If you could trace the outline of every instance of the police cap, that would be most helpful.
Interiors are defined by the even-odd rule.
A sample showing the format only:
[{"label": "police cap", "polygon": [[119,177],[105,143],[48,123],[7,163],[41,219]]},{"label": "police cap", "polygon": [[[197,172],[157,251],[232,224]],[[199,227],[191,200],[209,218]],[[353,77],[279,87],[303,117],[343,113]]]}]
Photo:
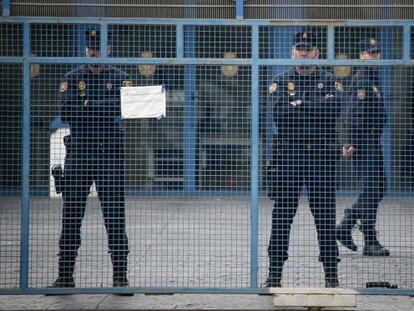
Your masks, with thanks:
[{"label": "police cap", "polygon": [[85,33],[85,43],[86,47],[93,49],[100,49],[100,32],[101,31],[92,29],[93,30],[87,30]]},{"label": "police cap", "polygon": [[362,40],[360,43],[360,53],[366,52],[367,53],[378,53],[381,51],[380,46],[380,42],[375,38],[369,38]]},{"label": "police cap", "polygon": [[318,49],[317,43],[317,39],[316,35],[312,32],[306,31],[302,32],[300,32],[296,33],[293,39],[293,47],[297,48],[314,49],[312,48]]}]

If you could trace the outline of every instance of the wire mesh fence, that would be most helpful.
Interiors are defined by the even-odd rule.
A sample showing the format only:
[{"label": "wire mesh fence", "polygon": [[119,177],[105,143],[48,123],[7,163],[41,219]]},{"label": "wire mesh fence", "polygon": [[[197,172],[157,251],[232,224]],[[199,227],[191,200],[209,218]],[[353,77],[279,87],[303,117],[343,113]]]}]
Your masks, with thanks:
[{"label": "wire mesh fence", "polygon": [[[414,177],[412,161],[414,80],[411,60],[412,48],[404,43],[405,35],[412,32],[412,24],[384,25],[314,24],[310,25],[225,25],[166,23],[161,24],[89,23],[82,24],[41,22],[27,25],[8,23],[0,24],[1,55],[1,166],[0,293],[12,289],[36,289],[48,293],[48,286],[87,289],[129,287],[136,291],[166,290],[250,290],[255,294],[266,286],[362,288],[385,283],[403,290],[413,290],[413,212],[411,206]],[[166,118],[121,119],[120,88],[125,87],[162,85],[166,95]],[[24,161],[27,151],[29,155],[29,181],[24,180]],[[29,49],[23,45],[24,32],[30,35]],[[62,172],[51,173],[54,165],[62,165]],[[27,138],[31,150],[22,150],[22,144]],[[29,217],[27,237],[23,219]],[[21,258],[28,250],[27,267]],[[27,288],[20,282],[27,277]],[[28,181],[29,194],[23,189]],[[27,238],[29,247],[21,246]]]}]

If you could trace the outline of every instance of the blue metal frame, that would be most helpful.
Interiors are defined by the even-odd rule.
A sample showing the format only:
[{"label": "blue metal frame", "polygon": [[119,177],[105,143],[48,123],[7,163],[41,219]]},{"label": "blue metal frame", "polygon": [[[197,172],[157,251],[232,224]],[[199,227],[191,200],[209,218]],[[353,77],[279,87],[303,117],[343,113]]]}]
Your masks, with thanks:
[{"label": "blue metal frame", "polygon": [[[251,253],[250,276],[251,283],[250,285],[252,288],[257,287],[257,260],[258,238],[258,208],[259,186],[259,147],[260,143],[259,136],[259,117],[260,113],[259,106],[259,79],[255,79],[253,78],[251,88],[251,177],[250,184],[251,198],[250,196],[251,204],[250,209],[251,217],[250,221],[251,231],[250,241],[251,247]],[[259,64],[258,66],[259,51],[258,44],[254,44],[254,42],[258,42],[259,37],[258,25],[252,27],[252,57],[253,61],[252,68],[252,77],[260,77],[259,76]]]},{"label": "blue metal frame", "polygon": [[[127,287],[125,288],[70,288],[66,289],[62,288],[31,288],[22,290],[20,289],[0,290],[0,295],[31,295],[54,294],[102,294],[125,293],[136,293],[151,294],[155,295],[160,294],[164,295],[175,294],[268,294],[271,292],[266,288],[208,288],[167,288],[153,287],[149,288],[137,287]],[[412,296],[414,291],[412,290],[372,288],[358,288],[354,290],[361,295],[377,295],[400,296]]]},{"label": "blue metal frame", "polygon": [[[30,63],[26,61],[23,64],[23,77],[24,81],[23,86],[22,129],[22,165],[21,188],[21,236],[20,259],[20,286],[21,290],[26,290],[28,287],[28,275],[29,253],[29,228],[30,218],[29,214],[30,208],[30,186],[29,182],[30,178],[30,102]],[[30,42],[30,25],[26,22],[23,26],[23,32],[24,42]],[[25,43],[23,51],[23,57],[30,57],[30,45]]]},{"label": "blue metal frame", "polygon": [[[196,109],[194,100],[196,81],[196,70],[195,65],[184,65],[184,141],[184,192],[188,194],[194,192],[195,187],[196,145]],[[195,30],[193,26],[188,26],[187,28],[189,40],[185,44],[185,51],[194,58],[195,53]]]},{"label": "blue metal frame", "polygon": [[5,17],[9,17],[10,15],[10,0],[3,0],[2,3],[2,16]]},{"label": "blue metal frame", "polygon": [[[390,95],[390,91],[388,86],[390,85],[391,79],[389,71],[388,72],[387,68],[381,72],[381,89],[383,93],[385,109],[387,116],[388,121],[384,130],[383,137],[383,150],[384,166],[386,178],[386,192],[390,194],[392,185],[391,174],[392,157],[391,142],[392,129],[390,125],[392,118],[391,112]],[[380,33],[380,38],[382,47],[382,51],[381,55],[385,58],[389,58],[387,56],[392,53],[392,34],[389,30],[385,30]]]},{"label": "blue metal frame", "polygon": [[236,19],[238,20],[242,20],[244,17],[244,0],[236,0]]},{"label": "blue metal frame", "polygon": [[[310,22],[314,25],[327,25],[327,36],[328,54],[326,59],[317,60],[263,59],[259,58],[259,26],[280,25],[302,25],[298,21],[243,20],[243,0],[236,0],[236,20],[211,20],[191,19],[194,10],[189,9],[187,13],[188,19],[120,19],[104,18],[100,19],[90,18],[6,18],[9,13],[9,0],[3,0],[3,17],[0,17],[0,22],[11,22],[23,24],[24,48],[22,57],[0,57],[0,63],[23,63],[24,82],[23,87],[22,143],[21,210],[21,239],[20,288],[10,290],[0,288],[0,294],[76,293],[81,294],[122,292],[137,292],[158,294],[175,293],[244,293],[248,294],[267,293],[267,289],[257,287],[258,224],[259,174],[259,79],[252,79],[251,90],[251,152],[250,209],[251,217],[250,254],[251,258],[250,271],[250,288],[121,288],[35,289],[28,287],[29,232],[30,190],[29,180],[30,164],[30,67],[32,63],[54,64],[65,63],[69,64],[88,63],[127,64],[155,64],[184,65],[184,89],[185,95],[184,112],[185,116],[184,137],[185,148],[184,159],[184,189],[186,194],[207,195],[224,195],[233,193],[221,192],[205,192],[195,191],[195,159],[196,153],[195,120],[196,116],[194,99],[195,83],[195,65],[246,65],[251,67],[252,77],[259,76],[259,66],[278,65],[282,66],[314,64],[323,65],[346,65],[357,66],[363,63],[358,60],[335,60],[333,52],[334,42],[334,26],[403,26],[403,57],[399,59],[363,62],[364,65],[414,65],[414,60],[410,58],[410,36],[414,21],[390,20],[378,21],[350,20],[333,24],[322,21]],[[45,23],[100,24],[102,37],[101,44],[102,51],[106,51],[108,24],[153,24],[176,25],[177,32],[176,58],[171,59],[117,58],[108,57],[103,52],[101,58],[92,60],[85,57],[73,57],[65,58],[53,57],[47,58],[30,56],[30,24]],[[252,59],[195,59],[195,29],[196,25],[235,25],[252,26]],[[414,289],[406,290],[378,289],[359,289],[360,294],[381,295],[414,295]],[[188,35],[185,48],[188,54],[184,56],[184,26]],[[386,161],[388,171],[390,168],[390,161]],[[182,192],[169,192],[169,194],[176,193],[182,194]],[[386,36],[386,42],[390,39]]]}]

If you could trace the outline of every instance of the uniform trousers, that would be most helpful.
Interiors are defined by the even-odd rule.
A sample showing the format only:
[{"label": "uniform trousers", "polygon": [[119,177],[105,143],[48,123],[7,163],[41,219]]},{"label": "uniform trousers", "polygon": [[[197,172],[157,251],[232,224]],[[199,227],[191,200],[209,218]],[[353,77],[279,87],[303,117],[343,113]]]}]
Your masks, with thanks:
[{"label": "uniform trousers", "polygon": [[361,145],[352,157],[355,169],[360,180],[358,187],[360,190],[358,197],[356,201],[351,208],[351,214],[354,219],[359,219],[361,224],[361,230],[364,234],[365,242],[369,244],[372,241],[376,240],[375,228],[377,215],[378,206],[384,196],[386,187],[386,182],[384,170],[384,165],[382,153],[382,147],[378,135],[366,135]]},{"label": "uniform trousers", "polygon": [[[336,213],[335,190],[335,151],[329,146],[302,144],[291,144],[283,142],[276,142],[277,146],[273,151],[273,171],[270,197],[274,200],[274,208],[272,214],[272,224],[270,240],[268,250],[270,269],[281,267],[288,258],[288,251],[291,226],[298,207],[298,203],[302,188],[306,185],[309,206],[315,222],[317,233],[320,253],[319,260],[327,267],[337,267],[338,251],[335,235]],[[304,236],[309,233],[303,231]]]},{"label": "uniform trousers", "polygon": [[90,188],[94,181],[100,202],[106,230],[108,237],[108,247],[114,269],[114,276],[124,276],[127,268],[128,240],[126,232],[125,215],[124,170],[124,153],[121,142],[111,143],[98,143],[91,140],[90,144],[70,144],[67,148],[64,171],[63,212],[62,230],[59,242],[59,266],[63,273],[69,275],[73,274],[73,269],[76,256],[81,243],[81,225],[84,217],[87,198],[90,192]]}]

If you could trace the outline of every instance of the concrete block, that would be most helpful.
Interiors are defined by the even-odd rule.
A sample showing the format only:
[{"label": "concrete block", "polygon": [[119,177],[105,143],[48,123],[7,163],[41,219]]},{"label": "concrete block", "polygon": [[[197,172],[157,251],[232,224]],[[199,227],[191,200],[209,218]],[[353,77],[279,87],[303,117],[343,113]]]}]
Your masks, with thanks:
[{"label": "concrete block", "polygon": [[311,308],[334,307],[356,307],[356,295],[358,294],[355,290],[345,289],[328,289],[296,288],[273,288],[268,291],[273,294],[273,302],[275,306],[282,307],[306,307]]}]

